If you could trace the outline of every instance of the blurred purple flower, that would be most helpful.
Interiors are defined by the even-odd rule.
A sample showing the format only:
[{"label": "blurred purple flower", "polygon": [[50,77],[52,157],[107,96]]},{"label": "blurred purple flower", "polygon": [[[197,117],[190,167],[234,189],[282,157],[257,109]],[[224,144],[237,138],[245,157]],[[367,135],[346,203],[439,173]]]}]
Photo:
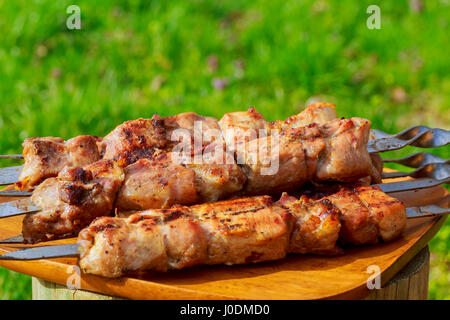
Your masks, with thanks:
[{"label": "blurred purple flower", "polygon": [[228,84],[228,79],[224,78],[213,78],[212,80],[212,84],[214,88],[220,90],[224,90],[225,88]]},{"label": "blurred purple flower", "polygon": [[219,60],[217,56],[215,55],[211,55],[207,57],[207,64],[211,72],[213,72],[217,71],[219,63]]}]

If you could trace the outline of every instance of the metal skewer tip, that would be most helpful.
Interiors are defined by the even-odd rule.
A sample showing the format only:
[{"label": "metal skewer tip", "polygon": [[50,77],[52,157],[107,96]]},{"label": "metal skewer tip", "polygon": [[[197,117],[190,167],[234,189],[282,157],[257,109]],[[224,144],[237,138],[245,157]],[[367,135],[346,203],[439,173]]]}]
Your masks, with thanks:
[{"label": "metal skewer tip", "polygon": [[74,256],[78,255],[78,244],[66,244],[64,245],[42,246],[13,251],[4,254],[0,256],[0,260],[30,260],[45,259],[63,257]]},{"label": "metal skewer tip", "polygon": [[23,155],[19,154],[15,154],[11,155],[0,155],[0,159],[24,159]]}]

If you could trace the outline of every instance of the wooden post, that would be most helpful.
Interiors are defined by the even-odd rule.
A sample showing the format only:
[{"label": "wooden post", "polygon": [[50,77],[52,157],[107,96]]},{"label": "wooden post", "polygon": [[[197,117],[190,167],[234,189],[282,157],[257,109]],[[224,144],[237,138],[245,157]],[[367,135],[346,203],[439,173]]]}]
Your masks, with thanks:
[{"label": "wooden post", "polygon": [[[418,299],[423,300],[427,299],[428,295],[429,261],[430,257],[428,245],[410,261],[408,265],[404,268],[382,288],[371,293],[366,299],[371,300],[404,300],[409,299],[414,300]],[[101,294],[82,290],[75,290],[69,289],[64,286],[33,277],[32,282],[32,296],[33,300],[116,300],[121,298]]]},{"label": "wooden post", "polygon": [[115,297],[92,292],[83,290],[70,289],[62,285],[51,282],[33,277],[32,278],[32,299],[35,300],[124,300],[121,298]]},{"label": "wooden post", "polygon": [[429,266],[430,255],[428,246],[424,247],[401,271],[382,288],[374,291],[365,299],[369,300],[426,300],[428,296]]}]

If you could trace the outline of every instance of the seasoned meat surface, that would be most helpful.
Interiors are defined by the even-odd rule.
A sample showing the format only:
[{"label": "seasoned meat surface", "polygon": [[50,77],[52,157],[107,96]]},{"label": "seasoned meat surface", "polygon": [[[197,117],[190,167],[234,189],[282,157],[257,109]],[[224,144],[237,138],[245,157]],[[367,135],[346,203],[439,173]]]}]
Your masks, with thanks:
[{"label": "seasoned meat surface", "polygon": [[278,120],[267,125],[271,129],[285,130],[293,128],[307,126],[313,123],[319,124],[323,124],[329,121],[336,119],[337,117],[334,104],[324,103],[312,103],[300,113],[292,116],[283,121],[284,120]]},{"label": "seasoned meat surface", "polygon": [[254,139],[258,138],[261,132],[265,132],[267,126],[267,122],[261,113],[259,113],[255,108],[251,108],[247,111],[243,111],[228,113],[223,116],[219,122],[220,128],[226,145],[229,151],[234,152],[240,149],[242,145],[243,145]]},{"label": "seasoned meat surface", "polygon": [[121,211],[139,210],[155,208],[166,208],[175,204],[188,205],[198,203],[200,199],[196,187],[196,176],[194,171],[180,164],[175,163],[171,158],[171,154],[162,153],[155,159],[141,159],[124,169],[125,175],[125,179],[122,186],[119,191],[116,207]]},{"label": "seasoned meat surface", "polygon": [[[342,249],[336,245],[340,237],[344,237],[347,242],[358,244],[373,243],[379,240],[390,241],[399,237],[404,228],[403,224],[406,214],[403,204],[386,195],[375,187],[363,187],[352,190],[348,189],[331,196],[316,200],[302,196],[299,200],[284,193],[280,200],[274,203],[269,196],[235,199],[187,207],[179,206],[168,209],[152,209],[133,214],[126,219],[106,217],[97,218],[91,225],[80,232],[78,241],[80,252],[80,266],[85,272],[110,277],[119,277],[131,271],[143,271],[147,270],[164,271],[203,264],[241,264],[275,260],[280,259],[291,253],[330,255],[342,253]],[[363,237],[360,228],[370,231],[370,236]],[[380,215],[379,207],[389,213],[384,216]]]},{"label": "seasoned meat surface", "polygon": [[402,202],[394,198],[387,195],[377,187],[362,187],[355,190],[361,201],[370,211],[370,217],[377,225],[379,233],[379,238],[386,242],[397,238],[402,234],[406,227],[406,215],[404,206]]},{"label": "seasoned meat surface", "polygon": [[29,138],[24,141],[23,146],[23,154],[25,162],[22,170],[19,176],[19,180],[15,187],[21,190],[29,190],[40,183],[47,178],[57,176],[60,171],[67,167],[73,167],[84,166],[100,159],[100,153],[97,145],[101,139],[97,137],[84,135],[76,137],[65,142],[62,138],[49,137],[37,138]]},{"label": "seasoned meat surface", "polygon": [[122,169],[113,162],[102,160],[92,165],[81,168],[71,168],[67,167],[56,177],[47,179],[34,190],[31,200],[43,210],[38,212],[26,215],[23,221],[23,227],[22,231],[25,242],[30,243],[61,238],[78,234],[80,230],[88,225],[96,217],[107,216],[112,213],[117,192],[124,178]]},{"label": "seasoned meat surface", "polygon": [[[272,206],[270,198],[240,199],[238,204],[233,204],[233,200],[229,201],[231,208],[223,204],[217,208],[211,204],[189,207],[180,207],[164,210],[150,210],[135,214],[126,219],[105,217],[96,220],[80,233],[79,240],[81,255],[80,265],[85,271],[109,277],[117,277],[128,271],[152,269],[152,270],[163,271],[201,264],[240,264],[280,259],[285,256],[288,244],[291,215],[284,208]],[[241,207],[244,203],[250,205],[252,211]],[[151,250],[151,254],[145,253]]]},{"label": "seasoned meat surface", "polygon": [[167,145],[166,132],[163,119],[156,114],[150,119],[141,119],[127,121],[117,127],[103,139],[102,146],[103,158],[117,160],[123,167],[133,163],[142,158],[150,158],[158,149],[162,149]]},{"label": "seasoned meat surface", "polygon": [[[205,117],[192,112],[188,112],[164,118],[164,122],[167,134],[167,138],[173,145],[177,143],[186,136],[194,151],[195,148],[202,148],[218,140],[221,141],[222,137],[218,120],[212,117]],[[195,142],[198,145],[194,145]]]},{"label": "seasoned meat surface", "polygon": [[313,124],[303,127],[288,129],[277,135],[273,133],[269,136],[252,140],[242,148],[236,151],[237,163],[243,163],[243,169],[248,178],[245,190],[248,194],[254,194],[278,191],[284,191],[301,186],[305,182],[310,180],[325,181],[329,180],[346,182],[371,175],[373,168],[372,161],[366,147],[369,131],[370,121],[358,118],[338,119],[327,122],[321,125]]},{"label": "seasoned meat surface", "polygon": [[278,203],[284,207],[287,207],[296,219],[293,231],[291,237],[289,251],[293,253],[305,254],[307,253],[329,255],[340,253],[341,249],[336,244],[339,237],[339,233],[341,226],[339,219],[339,210],[327,199],[322,199],[315,202],[303,195],[298,201],[284,193]]},{"label": "seasoned meat surface", "polygon": [[201,197],[201,202],[210,202],[220,200],[232,195],[234,195],[242,190],[247,179],[247,178],[240,166],[238,166],[232,154],[222,149],[219,146],[209,152],[204,152],[200,161],[195,161],[195,157],[191,162],[185,164],[186,167],[191,169],[195,172],[196,182],[196,187]]},{"label": "seasoned meat surface", "polygon": [[255,194],[285,191],[299,187],[314,176],[317,159],[319,154],[325,146],[325,143],[321,137],[319,132],[315,127],[309,128],[303,127],[292,129],[282,132],[281,136],[272,135],[262,138],[256,139],[247,144],[245,148],[237,151],[237,159],[238,163],[243,163],[243,169],[247,177],[247,183],[244,190],[248,194]]},{"label": "seasoned meat surface", "polygon": [[371,124],[369,120],[355,117],[348,119],[338,119],[327,122],[318,127],[324,137],[327,144],[324,150],[319,156],[317,165],[316,180],[328,180],[347,181],[371,175],[372,161],[367,150],[367,144],[369,136],[369,132]]}]

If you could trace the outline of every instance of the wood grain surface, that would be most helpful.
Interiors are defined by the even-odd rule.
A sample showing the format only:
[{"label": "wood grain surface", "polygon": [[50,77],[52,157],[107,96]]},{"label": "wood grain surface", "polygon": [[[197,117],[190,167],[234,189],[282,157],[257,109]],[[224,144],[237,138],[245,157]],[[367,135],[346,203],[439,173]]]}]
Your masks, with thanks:
[{"label": "wood grain surface", "polygon": [[[62,285],[79,285],[79,288],[108,295],[134,299],[297,299],[361,299],[369,295],[370,291],[367,287],[367,280],[371,274],[367,272],[368,266],[379,266],[381,273],[381,285],[385,284],[397,274],[432,238],[444,223],[446,216],[441,217],[409,219],[406,230],[401,238],[393,242],[367,246],[346,248],[345,255],[334,257],[326,257],[307,255],[290,255],[285,259],[279,261],[249,265],[229,266],[203,266],[165,273],[149,272],[116,279],[109,279],[79,272],[76,258],[63,258],[29,261],[0,261],[0,266]],[[447,205],[448,200],[447,191],[441,186],[420,191],[399,193],[395,195],[408,206],[436,203]],[[22,216],[0,219],[0,239],[20,234]],[[0,248],[1,253],[24,247],[24,245],[8,245],[2,244]],[[74,243],[76,238],[47,242],[39,245]],[[11,201],[4,197],[1,201]]]}]

